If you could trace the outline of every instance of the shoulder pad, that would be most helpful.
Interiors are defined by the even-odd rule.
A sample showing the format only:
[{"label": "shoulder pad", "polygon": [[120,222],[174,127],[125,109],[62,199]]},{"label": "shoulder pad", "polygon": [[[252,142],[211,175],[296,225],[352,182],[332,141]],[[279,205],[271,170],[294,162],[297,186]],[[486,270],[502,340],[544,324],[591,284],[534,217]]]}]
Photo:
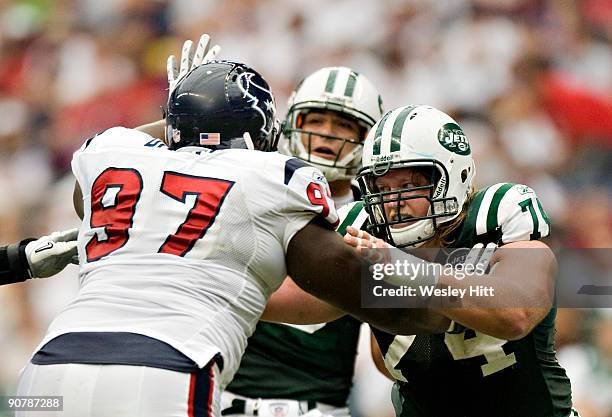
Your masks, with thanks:
[{"label": "shoulder pad", "polygon": [[532,240],[547,236],[550,231],[550,221],[535,193],[530,187],[521,184],[505,183],[499,183],[478,191],[469,208],[465,226],[473,229],[477,237],[488,234],[495,237],[498,242],[505,243],[517,241]]},{"label": "shoulder pad", "polygon": [[340,223],[336,230],[343,237],[346,233],[346,228],[350,226],[360,229],[364,227],[368,219],[368,215],[366,210],[362,201],[357,201],[346,205],[338,209],[338,214]]}]

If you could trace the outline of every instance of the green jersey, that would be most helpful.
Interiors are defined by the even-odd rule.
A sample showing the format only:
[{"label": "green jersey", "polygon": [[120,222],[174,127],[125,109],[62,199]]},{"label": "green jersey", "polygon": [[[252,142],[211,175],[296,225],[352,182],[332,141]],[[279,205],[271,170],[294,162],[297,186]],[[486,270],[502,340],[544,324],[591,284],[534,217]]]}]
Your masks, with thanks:
[{"label": "green jersey", "polygon": [[326,324],[297,326],[260,322],[251,337],[237,373],[227,390],[236,394],[252,398],[279,398],[314,401],[340,407],[346,406],[352,382],[356,349],[361,323],[352,317],[347,316]]},{"label": "green jersey", "polygon": [[[553,339],[556,309],[552,308],[544,320],[538,324],[530,334],[520,340],[506,341],[464,327],[454,322],[445,334],[397,336],[372,328],[385,359],[385,365],[397,381],[394,391],[393,401],[398,417],[567,417],[571,411],[571,398],[570,383],[563,368],[556,361]],[[470,248],[477,243],[507,243],[541,238],[549,234],[549,220],[533,190],[523,185],[500,183],[477,192],[469,207],[465,220],[457,231],[454,247]]]}]

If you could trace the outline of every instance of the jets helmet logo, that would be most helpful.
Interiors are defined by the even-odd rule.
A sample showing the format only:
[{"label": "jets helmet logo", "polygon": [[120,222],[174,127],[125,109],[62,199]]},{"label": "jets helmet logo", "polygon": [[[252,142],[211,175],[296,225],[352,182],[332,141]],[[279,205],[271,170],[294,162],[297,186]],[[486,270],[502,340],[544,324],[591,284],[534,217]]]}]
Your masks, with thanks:
[{"label": "jets helmet logo", "polygon": [[460,155],[469,155],[471,151],[469,143],[467,138],[460,126],[455,123],[447,123],[438,131],[438,140],[441,145],[450,151]]},{"label": "jets helmet logo", "polygon": [[251,107],[260,114],[262,121],[261,131],[266,135],[270,134],[273,128],[273,123],[268,122],[266,116],[266,112],[276,113],[276,109],[273,96],[271,91],[257,84],[253,79],[256,75],[255,73],[247,72],[243,72],[238,77],[237,83],[245,98],[251,103]]}]

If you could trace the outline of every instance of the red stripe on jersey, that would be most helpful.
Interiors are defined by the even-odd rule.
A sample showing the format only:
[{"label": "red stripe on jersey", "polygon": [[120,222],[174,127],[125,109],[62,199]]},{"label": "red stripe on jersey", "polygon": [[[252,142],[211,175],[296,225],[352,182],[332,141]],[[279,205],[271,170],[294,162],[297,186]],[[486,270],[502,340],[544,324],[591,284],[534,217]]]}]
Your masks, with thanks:
[{"label": "red stripe on jersey", "polygon": [[214,366],[215,366],[213,361],[212,360],[209,364],[209,394],[207,411],[208,417],[213,417],[213,410],[214,388]]},{"label": "red stripe on jersey", "polygon": [[188,399],[188,417],[194,417],[194,405],[195,393],[196,373],[191,373],[190,376],[189,392]]}]

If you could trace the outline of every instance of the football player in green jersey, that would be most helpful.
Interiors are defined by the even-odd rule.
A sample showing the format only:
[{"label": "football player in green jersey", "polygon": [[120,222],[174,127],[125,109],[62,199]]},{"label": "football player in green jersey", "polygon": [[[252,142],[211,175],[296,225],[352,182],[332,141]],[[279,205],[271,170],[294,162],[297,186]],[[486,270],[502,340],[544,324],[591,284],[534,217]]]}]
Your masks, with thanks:
[{"label": "football player in green jersey", "polygon": [[[572,415],[570,381],[556,359],[553,341],[556,308],[553,303],[537,302],[538,298],[547,299],[546,290],[554,279],[555,261],[546,244],[538,240],[550,234],[550,222],[533,190],[525,185],[500,183],[475,191],[472,186],[475,171],[469,142],[461,128],[450,116],[429,106],[406,106],[387,112],[371,130],[364,144],[363,167],[357,176],[364,200],[344,209],[340,233],[346,233],[345,241],[359,249],[392,245],[403,248],[426,247],[470,248],[476,244],[496,244],[503,248],[537,249],[541,252],[529,262],[529,270],[514,259],[511,251],[498,250],[494,275],[509,281],[528,273],[531,286],[514,286],[512,296],[526,303],[504,308],[486,308],[467,297],[462,301],[471,308],[438,308],[433,310],[453,320],[446,333],[429,335],[397,336],[373,328],[384,364],[384,373],[395,379],[393,401],[398,417],[566,417]],[[462,288],[467,282],[443,275],[437,278],[437,287]]]},{"label": "football player in green jersey", "polygon": [[[349,315],[323,324],[282,324],[260,321],[254,333],[250,338],[238,372],[222,397],[223,408],[226,415],[250,413],[254,404],[258,403],[258,415],[272,414],[279,409],[289,417],[314,409],[339,416],[348,414],[347,401],[352,383],[354,365],[361,322]],[[364,139],[368,131],[382,115],[382,100],[380,94],[366,77],[347,67],[327,67],[315,71],[299,83],[289,100],[289,107],[284,126],[284,140],[279,147],[282,152],[312,164],[322,171],[328,180],[336,208],[360,199],[359,188],[351,182],[360,166]],[[279,291],[273,295],[263,316],[264,320],[301,322],[300,313],[306,322],[317,322],[310,302],[306,312],[296,307],[295,300],[286,290],[296,285],[288,278]],[[339,317],[344,313],[321,304],[313,310],[318,314],[328,312]],[[285,305],[293,310],[292,317],[287,316]]]}]

